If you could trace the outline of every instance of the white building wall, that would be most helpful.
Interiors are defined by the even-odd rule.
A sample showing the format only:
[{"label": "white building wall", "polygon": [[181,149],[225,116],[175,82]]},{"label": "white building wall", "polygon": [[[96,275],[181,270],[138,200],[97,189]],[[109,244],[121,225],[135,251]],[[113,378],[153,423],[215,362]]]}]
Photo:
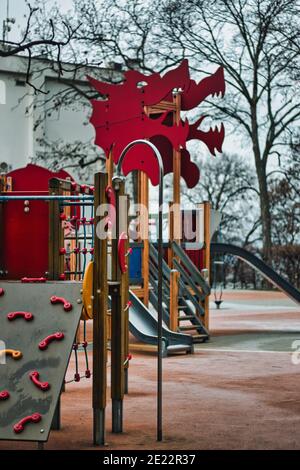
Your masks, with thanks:
[{"label": "white building wall", "polygon": [[[45,66],[43,59],[33,62],[33,69],[39,71],[31,77],[31,82],[38,86],[44,83],[46,95],[34,92],[33,88],[25,83],[27,58],[14,56],[5,59],[0,59],[0,172],[5,163],[13,169],[24,166],[44,150],[41,139],[51,143],[58,142],[71,144],[80,141],[85,144],[89,143],[86,157],[94,156],[96,152],[100,154],[100,150],[93,145],[95,132],[93,127],[88,123],[91,107],[88,101],[75,102],[66,107],[62,106],[50,114],[49,110],[53,103],[51,98],[56,96],[59,92],[68,86],[56,80],[56,76],[50,67]],[[93,68],[82,72],[77,81],[80,87],[88,86],[85,77],[85,73],[95,76],[106,76],[112,73],[106,70]],[[36,120],[42,115],[42,123],[35,129]],[[68,76],[64,73],[64,80],[68,80]],[[95,168],[100,170],[101,164]],[[71,73],[69,79],[74,78]],[[40,69],[45,69],[41,74]]]},{"label": "white building wall", "polygon": [[29,159],[31,155],[30,135],[32,131],[31,120],[25,114],[28,98],[22,99],[26,93],[26,86],[18,86],[17,81],[20,77],[14,73],[7,73],[0,72],[0,78],[5,84],[5,103],[0,105],[0,162],[5,162],[13,167],[24,166]]},{"label": "white building wall", "polygon": [[[45,106],[45,132],[46,138],[55,141],[62,139],[66,142],[73,142],[80,139],[83,143],[88,142],[92,143],[94,139],[94,129],[88,122],[91,108],[89,103],[75,103],[72,105],[67,107],[61,107],[56,110],[51,109],[51,104]],[[47,100],[52,96],[56,96],[61,90],[69,88],[67,86],[56,82],[52,80],[46,80],[46,89],[49,94]],[[48,115],[50,107],[51,115]]]}]

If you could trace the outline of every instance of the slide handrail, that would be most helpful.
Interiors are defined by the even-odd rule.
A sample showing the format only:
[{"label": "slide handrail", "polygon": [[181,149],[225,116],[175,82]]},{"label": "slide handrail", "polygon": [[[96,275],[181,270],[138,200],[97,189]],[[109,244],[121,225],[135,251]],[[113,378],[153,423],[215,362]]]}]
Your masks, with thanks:
[{"label": "slide handrail", "polygon": [[201,275],[198,269],[185,252],[174,240],[171,244],[174,254],[174,255],[178,257],[180,261],[182,266],[188,271],[192,280],[196,284],[201,288],[204,295],[205,296],[210,294],[210,286]]},{"label": "slide handrail", "polygon": [[298,304],[300,303],[300,291],[296,288],[280,275],[272,268],[261,259],[244,248],[239,247],[231,244],[223,243],[211,243],[211,254],[228,254],[233,255],[239,258],[261,273],[270,282],[287,295],[294,301]]}]

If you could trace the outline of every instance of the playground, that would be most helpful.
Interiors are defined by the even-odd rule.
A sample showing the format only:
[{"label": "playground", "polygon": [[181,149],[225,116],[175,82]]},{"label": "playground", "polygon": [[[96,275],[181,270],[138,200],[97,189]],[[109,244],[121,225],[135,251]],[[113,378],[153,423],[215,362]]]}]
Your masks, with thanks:
[{"label": "playground", "polygon": [[[111,84],[87,77],[100,98],[91,100],[92,113],[90,121],[95,130],[95,142],[106,154],[105,168],[95,174],[92,184],[81,184],[63,169],[56,173],[33,163],[1,175],[0,200],[0,340],[0,449],[297,449],[300,430],[298,386],[300,311],[300,291],[261,258],[245,248],[224,242],[218,235],[222,214],[212,208],[209,201],[194,201],[193,209],[185,210],[182,203],[182,180],[190,190],[198,184],[201,172],[186,148],[187,141],[200,140],[213,155],[221,151],[225,135],[224,125],[204,131],[200,129],[204,116],[192,123],[180,113],[198,107],[209,95],[217,95],[221,101],[225,93],[224,69],[220,67],[198,83],[191,78],[188,61],[184,59],[180,65],[162,75],[145,75],[133,70],[125,72],[122,84]],[[221,275],[227,255],[244,262],[277,289],[270,291],[224,290]],[[172,179],[172,201],[164,201],[164,178],[168,173]],[[135,199],[128,188],[129,174],[137,175],[138,190]],[[155,212],[150,213],[150,195],[155,192]]]},{"label": "playground", "polygon": [[[229,304],[220,317],[219,311],[212,307],[211,318],[212,341],[197,347],[194,355],[165,358],[164,392],[169,398],[165,406],[165,425],[167,430],[164,442],[156,443],[152,440],[155,433],[155,358],[152,353],[133,350],[133,362],[131,372],[131,392],[126,399],[125,430],[122,436],[109,432],[107,438],[108,444],[104,450],[128,449],[193,449],[298,449],[297,437],[300,425],[298,415],[299,411],[298,382],[291,359],[293,340],[298,337],[300,309],[295,306],[280,293],[244,292],[227,292],[224,301]],[[92,419],[89,384],[86,380],[78,383],[68,384],[62,398],[62,429],[52,433],[45,449],[96,449],[91,444],[91,424]],[[18,449],[35,449],[34,443],[15,442],[8,447]],[[76,366],[72,359],[66,378],[72,378]],[[9,443],[1,442],[0,449],[7,449]],[[83,353],[80,353],[80,364],[84,364]],[[74,419],[74,402],[76,402],[76,419]],[[200,433],[205,422],[206,433]],[[280,321],[286,326],[282,332]],[[278,306],[273,308],[274,301]]]}]

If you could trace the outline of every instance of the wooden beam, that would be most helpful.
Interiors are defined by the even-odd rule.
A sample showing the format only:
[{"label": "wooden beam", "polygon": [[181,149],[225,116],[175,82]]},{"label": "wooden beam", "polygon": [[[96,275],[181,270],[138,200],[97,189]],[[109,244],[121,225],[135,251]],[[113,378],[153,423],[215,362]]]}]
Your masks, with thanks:
[{"label": "wooden beam", "polygon": [[[181,239],[181,213],[180,209],[181,197],[181,154],[180,150],[175,150],[174,148],[173,153],[173,205],[174,203],[173,212],[173,238],[176,242],[180,243]],[[180,122],[181,99],[181,95],[178,93],[173,97],[173,101],[176,109],[173,115],[173,124],[177,126]]]},{"label": "wooden beam", "polygon": [[152,114],[160,114],[165,111],[176,111],[176,103],[167,101],[161,101],[161,102],[155,105],[146,107],[148,116],[149,115]]},{"label": "wooden beam", "polygon": [[[203,202],[204,218],[204,263],[203,268],[206,270],[205,273],[206,280],[209,284],[210,280],[210,211],[211,207],[210,206],[210,202],[206,201]],[[204,324],[207,329],[209,329],[209,296],[206,296],[204,303],[205,316],[204,314]]]},{"label": "wooden beam", "polygon": [[[124,369],[124,393],[128,393],[128,379],[129,361],[127,360],[129,353],[129,310],[128,306],[129,296],[129,269],[130,257],[128,254],[127,259],[127,272],[122,274],[121,283],[121,296],[122,310],[124,318],[124,332],[123,330],[124,338],[124,355],[123,359],[125,364]],[[127,195],[127,207],[123,214],[124,220],[125,225],[126,223],[126,231],[128,234],[128,216],[129,198]],[[129,239],[127,239],[126,247],[127,253],[129,249]]]},{"label": "wooden beam", "polygon": [[106,195],[105,190],[108,183],[107,174],[101,173],[95,174],[95,197],[94,201],[95,225],[93,274],[93,376],[93,391],[92,396],[94,419],[94,445],[105,445],[105,416],[106,400],[107,378],[107,321],[108,299],[107,266],[107,239],[101,239],[97,236],[96,231],[97,224],[105,219],[105,215],[97,216],[97,208],[102,204],[106,203]]},{"label": "wooden beam", "polygon": [[124,372],[125,346],[125,323],[124,306],[126,279],[126,273],[122,273],[120,269],[118,253],[118,245],[120,236],[122,232],[127,231],[127,208],[124,208],[124,202],[128,200],[125,196],[125,186],[124,182],[113,182],[116,199],[116,219],[115,224],[116,226],[115,235],[112,239],[112,250],[111,254],[112,266],[112,275],[109,288],[111,299],[111,387],[112,409],[112,432],[122,432],[123,420],[122,415],[123,401],[125,390],[125,376]]},{"label": "wooden beam", "polygon": [[110,150],[109,156],[106,160],[106,170],[108,177],[108,185],[110,186],[112,185],[112,181],[114,170],[114,164],[112,154],[112,153]]},{"label": "wooden beam", "polygon": [[[169,241],[175,240],[174,239],[174,226],[173,207],[173,202],[169,202],[168,213],[168,233]],[[168,251],[168,265],[172,270],[173,262],[173,251],[171,247],[171,245],[169,242]]]},{"label": "wooden beam", "polygon": [[[142,287],[132,287],[131,285],[130,289],[138,298],[143,299],[145,294],[144,293],[144,288]],[[149,291],[153,289],[150,285],[149,287]]]},{"label": "wooden beam", "polygon": [[139,203],[142,208],[140,214],[140,235],[143,242],[142,257],[142,272],[144,293],[143,302],[147,307],[149,303],[149,180],[145,172],[139,172],[139,196],[140,198]]},{"label": "wooden beam", "polygon": [[177,270],[173,269],[170,273],[170,323],[169,327],[171,330],[176,332],[178,330],[179,322],[179,313],[178,308],[179,298],[178,300],[179,294],[179,280],[180,274]]},{"label": "wooden beam", "polygon": [[[6,271],[6,267],[4,265],[4,252],[5,248],[4,243],[3,237],[4,239],[4,234],[3,230],[5,222],[4,219],[4,204],[2,201],[0,204],[0,270]],[[0,177],[0,196],[5,190],[5,182],[4,177]]]},{"label": "wooden beam", "polygon": [[[60,219],[60,206],[59,201],[51,200],[49,203],[49,238],[48,261],[48,278],[54,280],[58,280],[60,275],[64,273],[64,256],[59,253],[60,248],[64,248],[64,233],[61,220]],[[56,178],[52,178],[49,182],[49,195],[62,195],[64,187],[62,181]]]}]

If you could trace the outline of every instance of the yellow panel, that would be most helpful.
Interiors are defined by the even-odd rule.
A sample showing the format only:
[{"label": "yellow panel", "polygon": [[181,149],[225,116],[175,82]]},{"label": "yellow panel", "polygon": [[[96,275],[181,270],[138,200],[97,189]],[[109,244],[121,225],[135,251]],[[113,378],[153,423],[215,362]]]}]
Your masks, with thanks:
[{"label": "yellow panel", "polygon": [[92,319],[93,317],[93,302],[92,298],[93,292],[93,263],[94,262],[90,261],[87,266],[87,267],[85,271],[83,282],[83,296],[82,294],[83,302],[83,306],[84,306],[82,314],[82,319]]}]

